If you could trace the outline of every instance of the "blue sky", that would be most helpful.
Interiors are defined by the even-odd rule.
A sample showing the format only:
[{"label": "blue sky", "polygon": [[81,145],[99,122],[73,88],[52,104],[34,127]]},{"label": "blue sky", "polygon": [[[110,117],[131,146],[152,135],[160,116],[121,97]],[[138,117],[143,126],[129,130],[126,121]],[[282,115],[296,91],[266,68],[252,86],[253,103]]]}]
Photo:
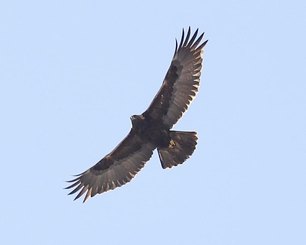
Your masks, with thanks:
[{"label": "blue sky", "polygon": [[[0,46],[1,176],[2,196],[0,212],[0,244],[200,244],[306,244],[306,195],[306,113],[306,48],[306,1],[153,1],[149,3],[142,1],[54,1],[1,1],[0,6]],[[142,171],[127,185],[89,200],[86,204],[72,199],[63,188],[72,175],[84,171],[113,149],[128,132],[131,126],[129,117],[145,110],[157,92],[172,58],[176,38],[180,38],[182,28],[189,26],[205,31],[208,42],[204,56],[204,66],[199,94],[181,121],[174,128],[178,130],[196,130],[199,135],[197,150],[185,164],[170,170],[162,170],[156,152]]]}]

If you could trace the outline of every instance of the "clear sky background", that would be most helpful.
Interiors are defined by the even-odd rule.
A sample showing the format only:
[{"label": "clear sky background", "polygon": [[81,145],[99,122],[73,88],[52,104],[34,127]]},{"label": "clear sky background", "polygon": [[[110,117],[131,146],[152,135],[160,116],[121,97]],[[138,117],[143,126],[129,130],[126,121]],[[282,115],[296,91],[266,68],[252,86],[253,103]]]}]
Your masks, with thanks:
[{"label": "clear sky background", "polygon": [[[191,244],[195,245],[212,244],[306,244],[306,9],[306,1],[217,1],[57,1],[0,1],[0,137],[1,165],[0,244],[75,244]],[[192,157],[182,165],[170,170],[162,170],[156,153],[139,174],[127,185],[91,199],[84,204],[67,195],[66,180],[90,167],[117,145],[128,132],[131,126],[129,116],[141,113],[147,108],[160,86],[172,58],[176,38],[180,39],[182,27],[204,30],[208,42],[204,56],[204,66],[199,94],[175,129],[179,130],[196,130],[200,136],[197,149]]]}]

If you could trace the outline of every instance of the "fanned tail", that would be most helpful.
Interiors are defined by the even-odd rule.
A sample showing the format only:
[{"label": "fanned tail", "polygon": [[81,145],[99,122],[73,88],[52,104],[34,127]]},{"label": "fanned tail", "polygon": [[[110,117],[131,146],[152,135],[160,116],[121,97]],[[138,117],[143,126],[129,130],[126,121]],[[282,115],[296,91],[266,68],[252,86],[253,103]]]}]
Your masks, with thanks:
[{"label": "fanned tail", "polygon": [[197,142],[197,136],[196,132],[171,131],[170,130],[170,134],[171,140],[169,146],[165,148],[157,148],[162,167],[165,169],[166,168],[170,168],[173,166],[177,166],[178,164],[182,164],[186,159],[190,157],[195,149]]}]

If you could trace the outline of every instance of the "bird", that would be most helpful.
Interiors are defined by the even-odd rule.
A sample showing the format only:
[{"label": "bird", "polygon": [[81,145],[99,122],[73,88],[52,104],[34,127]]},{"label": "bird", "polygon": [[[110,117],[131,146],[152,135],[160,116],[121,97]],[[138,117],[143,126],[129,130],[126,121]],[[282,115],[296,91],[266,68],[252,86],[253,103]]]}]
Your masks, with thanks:
[{"label": "bird", "polygon": [[186,159],[190,157],[196,148],[198,137],[196,131],[176,131],[171,129],[183,115],[198,92],[202,67],[203,55],[204,47],[208,40],[202,41],[204,32],[198,36],[198,29],[192,34],[189,26],[186,36],[183,28],[180,43],[175,39],[175,51],[169,69],[168,69],[160,89],[147,109],[140,115],[134,115],[130,117],[132,126],[127,136],[108,154],[90,168],[68,181],[68,186],[64,189],[73,189],[68,195],[77,194],[74,200],[79,198],[85,193],[83,202],[96,195],[114,189],[123,185],[130,181],[144,166],[149,160],[156,148],[163,170],[184,163]]}]

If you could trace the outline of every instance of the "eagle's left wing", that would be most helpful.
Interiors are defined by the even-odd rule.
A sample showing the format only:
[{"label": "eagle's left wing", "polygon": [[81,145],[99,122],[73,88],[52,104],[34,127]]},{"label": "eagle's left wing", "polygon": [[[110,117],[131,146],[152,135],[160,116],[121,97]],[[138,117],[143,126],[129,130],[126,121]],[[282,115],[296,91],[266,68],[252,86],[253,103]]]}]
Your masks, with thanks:
[{"label": "eagle's left wing", "polygon": [[136,133],[132,129],[126,137],[112,152],[107,155],[91,168],[80,174],[74,179],[70,181],[67,181],[73,183],[65,189],[75,188],[68,194],[73,194],[79,191],[75,199],[77,199],[85,193],[84,203],[88,198],[123,185],[131,180],[151,157],[155,147],[151,142],[146,142]]}]

